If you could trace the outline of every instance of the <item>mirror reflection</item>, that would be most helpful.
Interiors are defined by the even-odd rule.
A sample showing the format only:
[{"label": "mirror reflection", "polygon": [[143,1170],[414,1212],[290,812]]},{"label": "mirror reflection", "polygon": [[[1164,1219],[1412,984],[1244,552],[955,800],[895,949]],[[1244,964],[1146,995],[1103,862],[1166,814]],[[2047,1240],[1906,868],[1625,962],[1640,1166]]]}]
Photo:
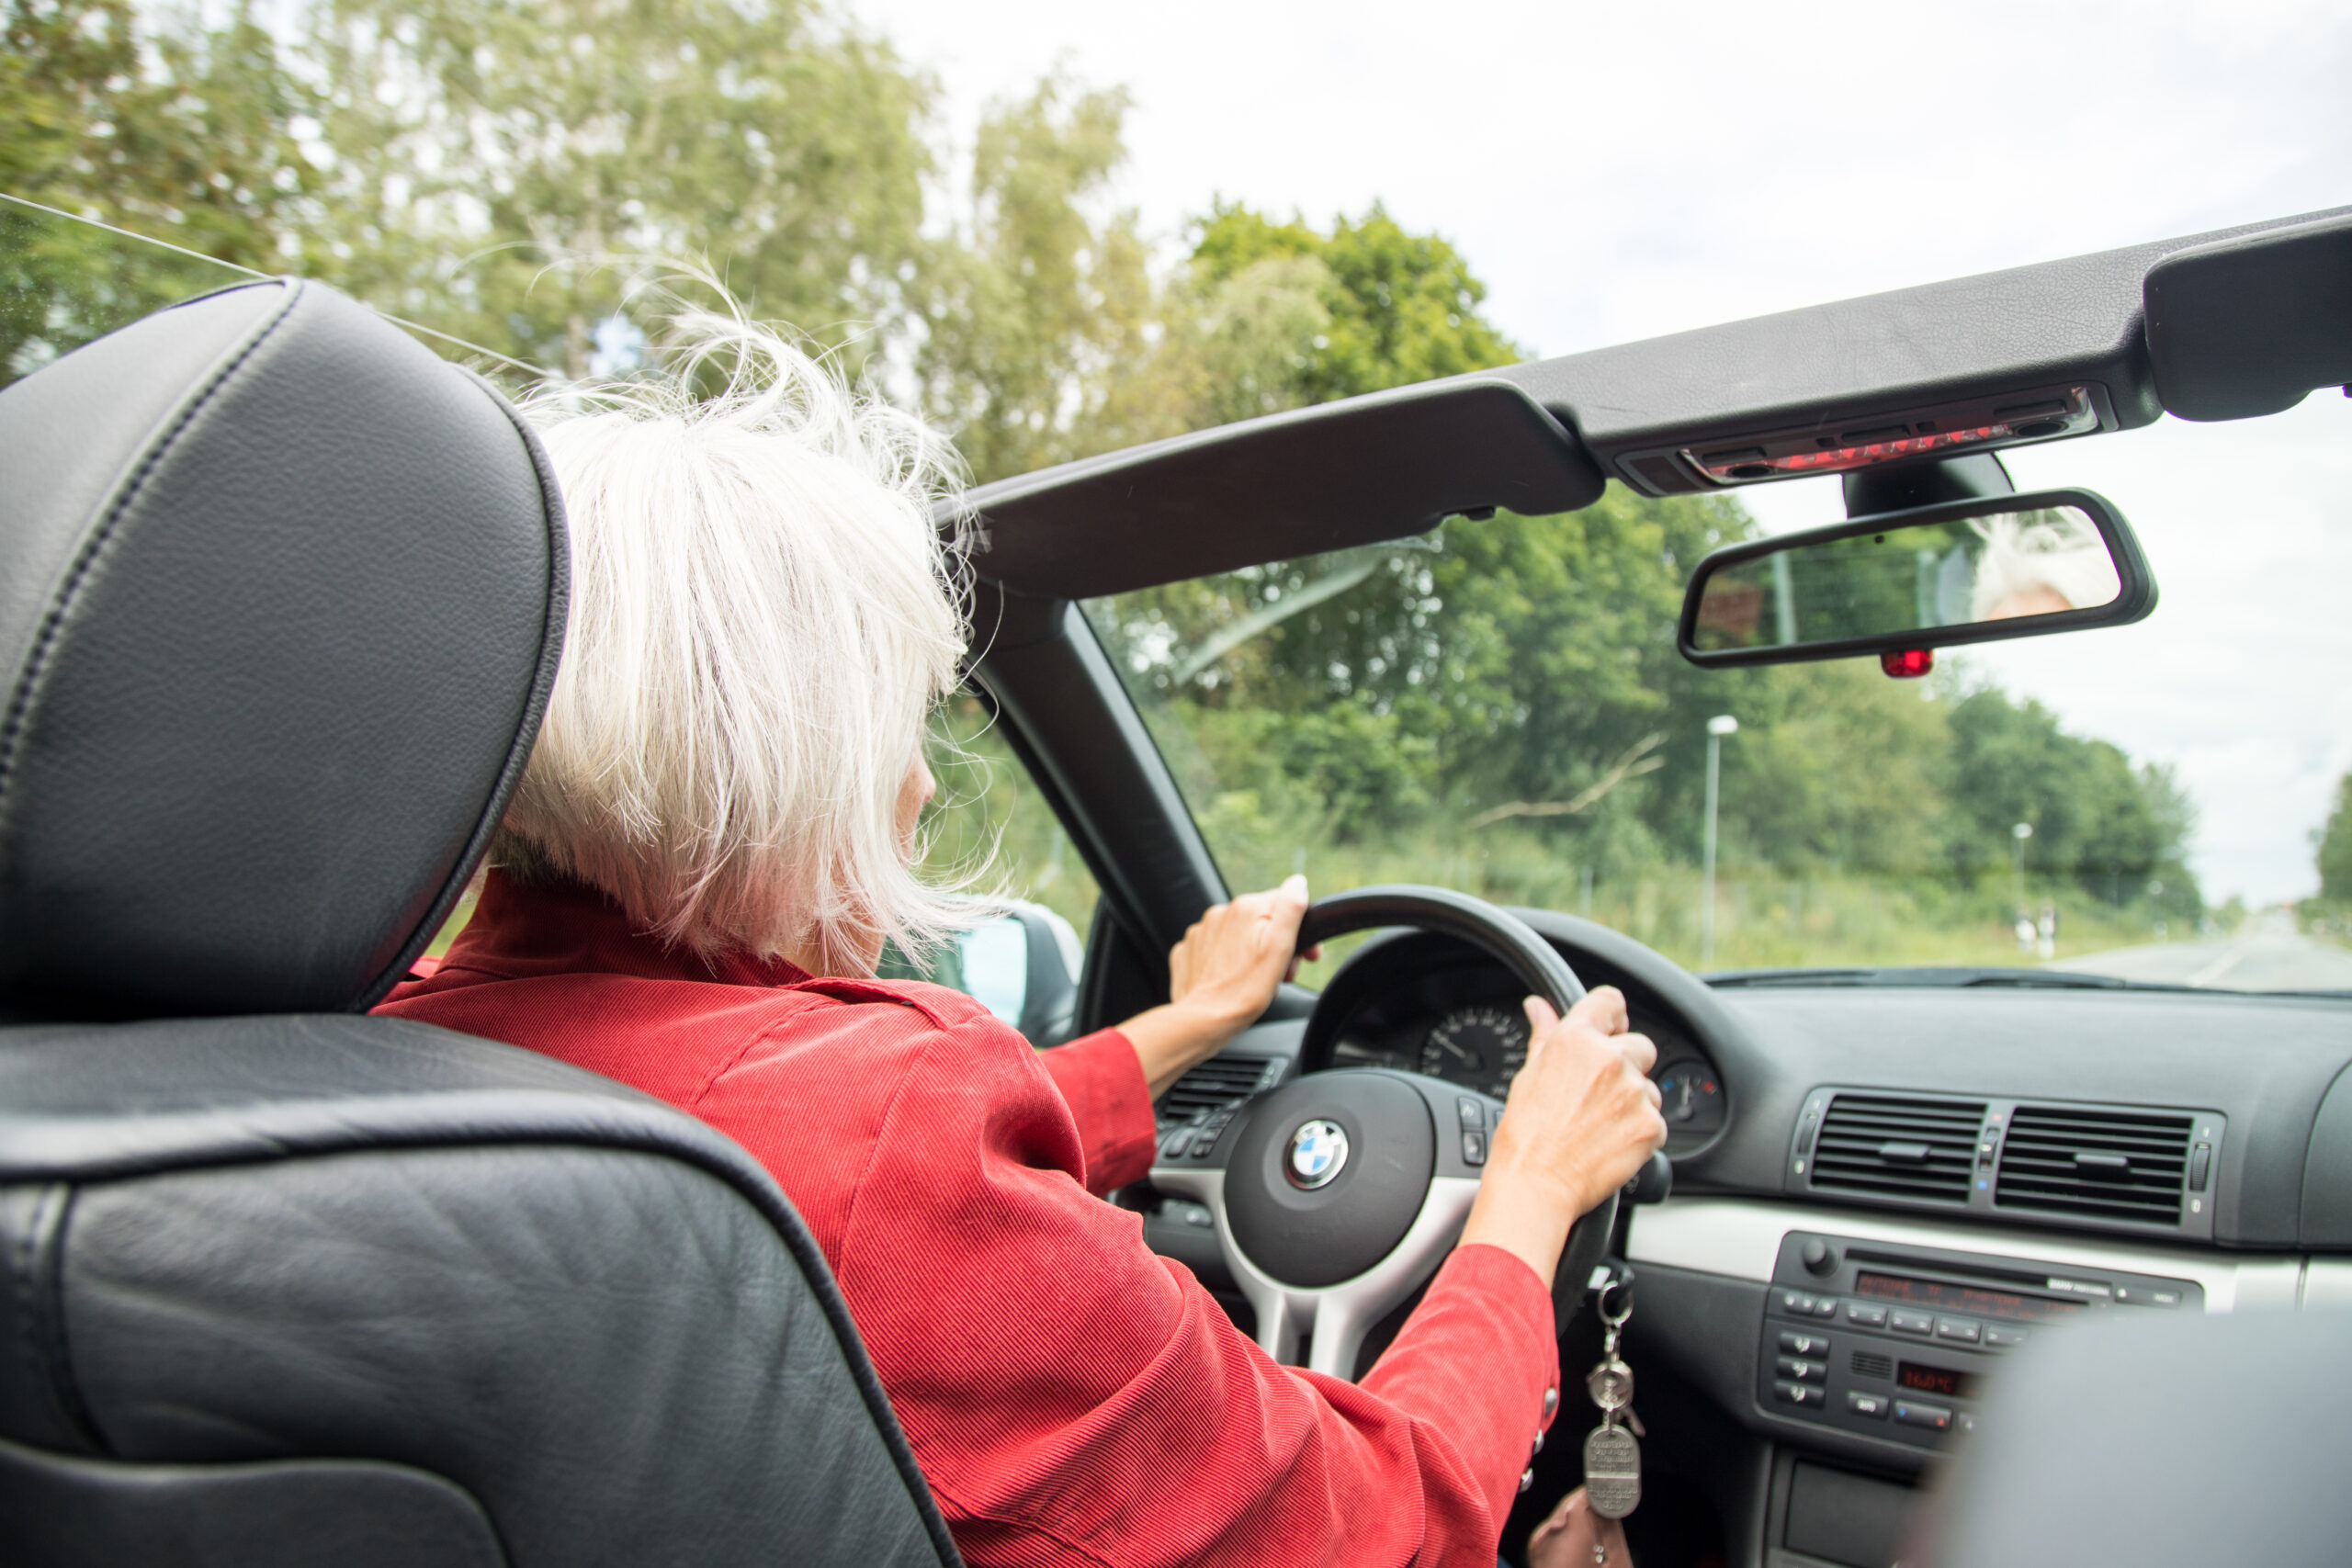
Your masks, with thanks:
[{"label": "mirror reflection", "polygon": [[1702,650],[1790,647],[2036,616],[2110,605],[2121,594],[2121,579],[2108,543],[2089,515],[2078,507],[2064,505],[1855,534],[1842,538],[1802,541],[1717,569],[1703,584],[1691,640]]}]

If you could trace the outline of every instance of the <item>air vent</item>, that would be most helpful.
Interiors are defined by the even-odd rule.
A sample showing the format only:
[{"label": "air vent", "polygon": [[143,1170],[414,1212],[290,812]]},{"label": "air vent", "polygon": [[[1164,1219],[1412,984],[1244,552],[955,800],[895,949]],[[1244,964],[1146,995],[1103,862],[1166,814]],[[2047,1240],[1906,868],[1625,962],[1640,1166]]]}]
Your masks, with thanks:
[{"label": "air vent", "polygon": [[1973,1154],[1987,1107],[1984,1101],[1948,1101],[1840,1092],[1831,1101],[1817,1141],[1811,1175],[1813,1187],[1893,1199],[1962,1204],[1968,1200]]},{"label": "air vent", "polygon": [[1891,1379],[1894,1371],[1894,1362],[1890,1357],[1857,1349],[1849,1354],[1849,1366],[1853,1373],[1860,1377],[1880,1380]]},{"label": "air vent", "polygon": [[1283,1059],[1244,1055],[1221,1055],[1213,1057],[1185,1073],[1157,1104],[1157,1118],[1161,1122],[1182,1122],[1202,1111],[1217,1110],[1238,1102],[1279,1077]]},{"label": "air vent", "polygon": [[2131,1111],[2021,1106],[2015,1110],[1998,1167],[1996,1206],[2101,1219],[2169,1225],[2178,1225],[2192,1122],[2189,1115]]}]

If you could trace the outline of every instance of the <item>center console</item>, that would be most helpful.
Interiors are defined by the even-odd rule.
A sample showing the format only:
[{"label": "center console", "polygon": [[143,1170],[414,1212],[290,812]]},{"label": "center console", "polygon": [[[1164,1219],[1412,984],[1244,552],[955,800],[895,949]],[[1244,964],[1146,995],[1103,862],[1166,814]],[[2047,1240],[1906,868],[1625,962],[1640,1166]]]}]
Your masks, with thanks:
[{"label": "center console", "polygon": [[1793,1231],[1782,1239],[1767,1300],[1757,1375],[1758,1403],[1778,1415],[1860,1435],[1934,1449],[1974,1427],[1984,1379],[2004,1355],[2048,1326],[2086,1314],[2120,1311],[2202,1312],[2204,1292],[2195,1281],[2039,1263]]}]

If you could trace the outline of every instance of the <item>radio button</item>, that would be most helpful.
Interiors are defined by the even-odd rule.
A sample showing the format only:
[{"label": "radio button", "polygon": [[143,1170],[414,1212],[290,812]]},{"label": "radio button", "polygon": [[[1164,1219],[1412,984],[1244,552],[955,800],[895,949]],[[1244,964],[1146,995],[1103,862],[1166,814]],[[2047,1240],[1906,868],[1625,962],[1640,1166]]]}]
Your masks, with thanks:
[{"label": "radio button", "polygon": [[1780,1333],[1778,1342],[1780,1352],[1790,1355],[1810,1357],[1826,1357],[1829,1348],[1829,1341],[1826,1337],[1816,1334],[1784,1331]]},{"label": "radio button", "polygon": [[1952,1420],[1952,1411],[1944,1407],[1919,1404],[1897,1398],[1893,1406],[1893,1418],[1896,1423],[1917,1427],[1939,1432],[1949,1430]]},{"label": "radio button", "polygon": [[1826,1362],[1793,1357],[1782,1356],[1776,1359],[1776,1373],[1781,1378],[1806,1382],[1826,1382]]},{"label": "radio button", "polygon": [[1882,1306],[1849,1302],[1845,1307],[1845,1315],[1849,1321],[1873,1327],[1885,1327],[1887,1321],[1887,1309]]},{"label": "radio button", "polygon": [[2119,1285],[2115,1287],[2114,1299],[2120,1303],[2170,1307],[2177,1307],[2182,1297],[2177,1289],[2161,1290],[2144,1286],[2130,1286]]},{"label": "radio button", "polygon": [[1935,1318],[1930,1314],[1894,1309],[1891,1314],[1891,1327],[1899,1332],[1925,1337],[1933,1335]]},{"label": "radio button", "polygon": [[1984,1331],[1984,1343],[1988,1347],[2005,1348],[2017,1347],[2026,1342],[2030,1336],[2029,1331],[2021,1328],[2007,1328],[1997,1326],[1987,1326]]},{"label": "radio button", "polygon": [[1823,1318],[1834,1318],[1837,1314],[1839,1303],[1834,1296],[1817,1299],[1813,1309],[1815,1315]]},{"label": "radio button", "polygon": [[1936,1336],[1940,1338],[1969,1343],[1979,1343],[1982,1337],[1982,1325],[1975,1321],[1953,1318],[1939,1318],[1936,1325]]},{"label": "radio button", "polygon": [[1814,1314],[1816,1304],[1815,1299],[1811,1293],[1793,1291],[1783,1291],[1781,1299],[1781,1305],[1785,1312],[1797,1315],[1810,1315]]},{"label": "radio button", "polygon": [[1807,1384],[1779,1381],[1775,1385],[1775,1396],[1781,1402],[1798,1405],[1818,1407],[1826,1402],[1826,1390]]},{"label": "radio button", "polygon": [[1851,1414],[1875,1419],[1884,1419],[1889,1413],[1890,1400],[1884,1395],[1849,1391],[1846,1398],[1847,1407]]}]

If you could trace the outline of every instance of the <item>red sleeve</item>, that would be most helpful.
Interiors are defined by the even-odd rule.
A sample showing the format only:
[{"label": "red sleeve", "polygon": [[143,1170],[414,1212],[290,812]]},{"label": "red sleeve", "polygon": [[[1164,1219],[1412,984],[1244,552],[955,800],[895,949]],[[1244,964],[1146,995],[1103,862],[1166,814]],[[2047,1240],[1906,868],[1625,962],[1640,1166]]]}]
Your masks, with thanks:
[{"label": "red sleeve", "polygon": [[1363,1387],[1276,1365],[1237,1329],[1184,1269],[1147,1250],[1139,1216],[1085,1196],[1069,1118],[1036,1055],[991,1020],[939,1032],[895,1088],[865,1162],[841,1236],[836,1274],[878,1371],[967,1559],[979,1568],[1008,1564],[1491,1564],[1555,1367],[1548,1295],[1525,1265],[1490,1247],[1459,1249]]},{"label": "red sleeve", "polygon": [[1078,1127],[1085,1161],[1084,1187],[1099,1197],[1146,1175],[1156,1154],[1157,1124],[1147,1082],[1133,1043],[1116,1029],[1101,1031],[1063,1045],[1037,1053],[1036,1058],[1058,1090]]}]

